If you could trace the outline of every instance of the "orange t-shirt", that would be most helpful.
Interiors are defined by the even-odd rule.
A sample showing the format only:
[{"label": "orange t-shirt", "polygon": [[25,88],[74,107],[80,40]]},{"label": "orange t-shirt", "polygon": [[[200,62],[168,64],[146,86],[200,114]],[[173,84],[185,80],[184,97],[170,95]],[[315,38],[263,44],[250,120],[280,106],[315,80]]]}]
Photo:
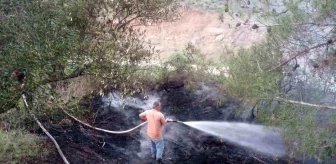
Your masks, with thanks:
[{"label": "orange t-shirt", "polygon": [[139,115],[141,119],[147,120],[148,124],[147,130],[147,134],[150,138],[155,139],[159,138],[162,134],[162,127],[166,122],[165,118],[164,120],[164,116],[161,112],[154,109],[150,110],[148,110],[144,112]]}]

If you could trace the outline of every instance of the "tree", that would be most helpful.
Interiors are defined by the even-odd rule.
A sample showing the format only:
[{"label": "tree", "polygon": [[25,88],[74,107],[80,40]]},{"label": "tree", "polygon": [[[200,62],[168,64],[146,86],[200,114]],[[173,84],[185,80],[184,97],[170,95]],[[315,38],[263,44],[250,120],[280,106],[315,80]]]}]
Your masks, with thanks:
[{"label": "tree", "polygon": [[[332,106],[336,106],[335,99],[335,62],[336,48],[335,44],[336,28],[336,2],[329,0],[285,0],[281,1],[268,1],[261,3],[248,5],[242,9],[236,10],[232,7],[229,11],[230,15],[243,23],[246,18],[251,19],[245,24],[257,32],[266,32],[267,34],[264,41],[255,45],[248,49],[232,52],[233,57],[224,62],[229,68],[228,77],[224,78],[220,81],[231,93],[247,99],[256,101],[259,107],[259,111],[258,118],[265,123],[282,127],[284,130],[285,137],[288,142],[289,152],[296,156],[313,156],[319,159],[330,160],[335,154],[336,138],[332,135],[336,133],[334,127],[335,122],[331,119],[336,113],[333,109],[328,109],[327,105]],[[307,105],[307,103],[320,105],[320,107],[314,107]],[[246,13],[238,17],[233,13]],[[275,102],[281,102],[275,107],[273,106]],[[306,102],[293,104],[292,102]],[[257,23],[248,23],[253,21]],[[226,6],[230,6],[229,2]]]},{"label": "tree", "polygon": [[[82,76],[88,76],[100,82],[99,88],[107,87],[113,84],[128,89],[134,81],[127,83],[127,80],[135,70],[134,64],[145,60],[154,53],[154,49],[145,44],[141,39],[144,33],[133,29],[132,25],[150,21],[157,22],[163,20],[173,19],[177,12],[177,3],[173,0],[163,0],[141,1],[133,0],[127,1],[121,0],[111,1],[99,0],[95,1],[87,0],[37,0],[33,1],[15,0],[5,0],[0,2],[0,68],[1,72],[0,105],[0,114],[16,106],[17,106],[21,91],[16,81],[10,77],[13,70],[18,70],[26,74],[24,91],[31,96],[30,103],[38,103],[32,106],[38,109],[42,102],[50,101],[55,92],[52,84],[69,79]],[[35,101],[39,98],[43,98],[43,101]]]}]

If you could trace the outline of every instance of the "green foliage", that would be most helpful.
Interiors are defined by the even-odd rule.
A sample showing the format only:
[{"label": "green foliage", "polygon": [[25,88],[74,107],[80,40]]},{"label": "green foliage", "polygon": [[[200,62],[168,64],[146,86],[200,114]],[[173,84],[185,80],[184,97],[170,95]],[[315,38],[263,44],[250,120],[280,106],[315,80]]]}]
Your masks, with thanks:
[{"label": "green foliage", "polygon": [[[22,107],[20,108],[14,108],[5,113],[1,114],[0,117],[0,127],[5,128],[3,129],[9,130],[22,129],[28,127],[33,127],[34,125],[33,119],[30,116],[27,110]],[[21,106],[21,105],[22,104],[18,105]]]},{"label": "green foliage", "polygon": [[214,69],[217,69],[213,62],[207,59],[204,55],[200,53],[200,51],[191,44],[188,44],[185,49],[177,50],[165,63],[164,61],[164,65],[167,69],[167,67],[175,68],[171,70],[167,76],[168,78],[171,77],[179,79],[185,84],[187,84],[187,88],[188,87],[192,88],[196,83],[214,80],[216,76],[213,72]]},{"label": "green foliage", "polygon": [[332,150],[335,145],[335,139],[332,132],[332,124],[320,125],[317,123],[318,117],[317,112],[318,114],[319,110],[304,106],[299,105],[295,105],[287,103],[279,103],[273,112],[267,110],[270,106],[270,104],[262,106],[258,106],[260,112],[258,114],[258,119],[267,125],[279,127],[283,127],[282,131],[284,135],[287,147],[289,154],[302,157],[309,156],[313,156],[318,159],[327,161],[329,157],[336,155],[336,152]]},{"label": "green foliage", "polygon": [[[326,83],[314,92],[312,88],[310,91],[305,91],[310,84],[315,82],[310,81],[310,77],[314,78],[313,72],[318,72],[321,79],[327,81],[325,78],[334,77],[335,73],[333,56],[329,54],[335,54],[335,48],[334,44],[324,45],[328,41],[334,40],[336,32],[330,29],[335,29],[336,1],[324,0],[287,0],[275,2],[282,7],[274,8],[274,2],[268,1],[261,5],[251,4],[253,11],[251,12],[251,8],[243,9],[236,9],[231,4],[224,6],[229,8],[229,14],[241,12],[244,15],[248,15],[256,21],[258,21],[258,30],[268,32],[264,41],[247,49],[243,49],[230,53],[229,57],[223,59],[223,65],[227,67],[226,75],[219,78],[219,83],[234,96],[241,97],[248,101],[271,100],[276,97],[284,97],[291,99],[304,101],[315,99],[324,99],[327,97],[317,97],[323,95],[316,92],[322,92],[322,88],[334,88],[333,84]],[[324,162],[333,162],[328,160],[335,155],[335,122],[332,118],[335,111],[324,112],[322,108],[317,109],[313,109],[303,105],[295,105],[288,103],[281,102],[274,111],[270,111],[270,105],[259,106],[258,120],[271,126],[276,126],[283,129],[285,139],[290,152],[293,157],[302,157],[313,156]],[[307,63],[318,62],[317,66],[323,65],[325,68],[316,70]],[[306,88],[299,90],[301,84],[295,82],[302,81]],[[309,98],[303,99],[301,95],[312,93],[314,94],[309,94]],[[298,54],[297,58],[287,62],[286,60]],[[323,94],[335,94],[328,90]],[[283,86],[290,86],[290,92]],[[302,58],[306,58],[304,61],[297,62]],[[315,101],[307,102],[320,104]],[[327,102],[333,104],[334,107],[336,102]],[[333,64],[320,64],[324,62]],[[285,66],[278,67],[281,63]],[[305,79],[301,76],[309,77]],[[299,62],[299,68],[296,67]],[[323,45],[320,47],[316,45]]]},{"label": "green foliage", "polygon": [[164,69],[163,82],[167,82],[171,80],[179,81],[188,86],[186,87],[192,87],[195,83],[213,80],[215,76],[212,71],[216,68],[212,61],[206,59],[204,55],[200,53],[200,51],[191,44],[188,44],[186,47],[180,50],[176,50],[169,59],[162,64]]},{"label": "green foliage", "polygon": [[259,45],[255,45],[248,49],[241,49],[235,53],[232,52],[229,57],[222,59],[223,63],[227,68],[226,74],[221,78],[219,82],[233,95],[246,98],[250,98],[257,99],[265,97],[272,97],[279,93],[278,86],[278,82],[280,74],[267,71],[279,62],[279,54],[275,51],[273,51],[266,46],[269,43],[264,43]]},{"label": "green foliage", "polygon": [[[1,123],[9,132],[0,131],[0,163],[15,163],[25,157],[35,156],[40,150],[40,145],[36,143],[36,137],[20,130],[11,130],[30,127],[32,119],[27,119],[28,109],[40,117],[44,116],[48,119],[59,119],[65,116],[58,109],[58,104],[74,107],[80,97],[72,98],[71,94],[57,93],[58,89],[73,87],[72,79],[77,78],[88,80],[90,85],[90,89],[85,88],[81,90],[98,90],[115,85],[127,92],[136,81],[130,81],[130,77],[135,73],[134,68],[140,61],[144,61],[154,53],[154,48],[146,49],[147,45],[142,40],[143,32],[133,29],[131,25],[134,21],[144,23],[149,21],[156,22],[166,19],[173,19],[177,14],[177,3],[173,0],[138,1],[134,0],[127,1],[121,0],[110,1],[100,0],[93,1],[89,0],[36,0],[32,1],[20,0],[1,0],[0,5],[0,97],[0,113],[7,112]],[[19,83],[10,76],[14,70],[26,73],[24,90],[26,94],[30,109],[23,108],[21,97],[22,90]],[[87,113],[83,109],[75,108],[76,114]],[[11,113],[6,111],[14,108],[21,110]],[[81,96],[86,96],[93,93],[82,92]]]},{"label": "green foliage", "polygon": [[0,163],[7,164],[11,163],[11,164],[15,163],[19,163],[22,158],[30,157],[34,157],[41,153],[42,149],[41,145],[38,141],[36,136],[28,133],[22,130],[18,130],[10,131],[6,132],[2,130],[0,130]]},{"label": "green foliage", "polygon": [[[125,1],[121,0],[108,1],[102,0],[91,1],[87,0],[37,0],[33,1],[17,0],[2,0],[0,6],[0,114],[14,107],[21,110],[5,119],[6,129],[21,128],[23,124],[27,125],[32,119],[26,119],[27,113],[20,102],[21,89],[18,82],[11,78],[11,72],[15,69],[26,72],[25,88],[31,108],[40,116],[50,114],[57,119],[63,116],[57,108],[58,103],[72,108],[75,114],[88,114],[76,105],[80,97],[73,97],[72,93],[66,94],[56,92],[78,87],[79,80],[88,82],[78,89],[91,90],[87,92],[79,93],[82,97],[97,93],[103,93],[103,89],[110,87],[119,88],[124,94],[134,91],[142,91],[146,85],[164,84],[174,81],[192,86],[196,82],[214,80],[232,95],[255,101],[264,98],[271,99],[285,94],[279,84],[281,77],[287,75],[277,70],[268,71],[281,63],[283,58],[290,56],[295,52],[324,42],[335,37],[335,31],[323,29],[321,27],[330,27],[334,28],[335,20],[336,3],[331,0],[296,0],[284,1],[284,11],[272,11],[270,2],[261,5],[266,8],[261,11],[256,6],[243,10],[238,4],[246,2],[240,1],[230,1],[226,4],[222,1],[208,0],[193,2],[207,9],[223,10],[222,17],[224,22],[225,13],[229,13],[231,17],[237,12],[242,18],[254,16],[260,20],[260,28],[269,28],[265,41],[257,45],[226,54],[227,58],[223,58],[222,65],[216,66],[204,58],[197,49],[190,45],[183,49],[178,51],[167,61],[158,65],[145,66],[150,56],[155,53],[155,49],[145,44],[142,39],[144,33],[130,27],[135,20],[142,23],[151,22],[158,22],[165,19],[173,19],[177,14],[177,3],[173,0],[155,0],[146,2],[134,0]],[[278,126],[284,129],[284,135],[293,154],[308,155],[313,155],[320,159],[324,159],[329,155],[334,155],[335,135],[335,121],[329,121],[328,126],[320,127],[315,118],[316,110],[296,105],[283,103],[277,106],[273,113],[263,109],[259,110],[258,119],[271,126]],[[35,151],[27,148],[38,146],[34,141],[34,137],[18,131],[11,131],[7,133],[0,131],[1,159],[10,159],[15,161],[22,157],[23,152],[34,155]],[[325,51],[332,55],[335,50],[331,48]],[[27,146],[17,146],[25,143]]]},{"label": "green foliage", "polygon": [[[175,85],[184,85],[191,88],[195,84],[199,82],[209,81],[215,78],[215,76],[212,72],[212,68],[208,66],[214,64],[205,58],[193,45],[189,44],[186,47],[180,50],[176,50],[166,61],[154,60],[156,62],[149,65],[143,65],[135,67],[135,74],[130,77],[131,81],[134,79],[144,87],[153,88],[154,86]],[[134,91],[141,91],[147,88],[141,88]]]},{"label": "green foliage", "polygon": [[[129,1],[120,0],[114,1],[97,0],[99,1],[73,0],[68,1],[60,0],[50,1],[43,0],[29,1],[21,0],[16,1],[6,0],[0,2],[0,59],[1,63],[0,68],[1,72],[0,77],[0,114],[16,106],[21,92],[17,83],[11,76],[12,70],[26,71],[25,89],[31,96],[30,102],[35,109],[47,105],[39,105],[35,98],[55,99],[55,83],[80,76],[89,76],[93,79],[102,82],[98,85],[94,86],[97,90],[115,85],[125,90],[134,83],[128,80],[134,72],[133,65],[146,59],[154,53],[154,48],[146,49],[147,45],[142,40],[143,32],[133,29],[130,25],[133,21],[146,22],[156,22],[166,19],[173,19],[177,14],[177,3],[173,0],[157,0],[144,2],[135,0]],[[45,104],[54,102],[46,100]]]}]

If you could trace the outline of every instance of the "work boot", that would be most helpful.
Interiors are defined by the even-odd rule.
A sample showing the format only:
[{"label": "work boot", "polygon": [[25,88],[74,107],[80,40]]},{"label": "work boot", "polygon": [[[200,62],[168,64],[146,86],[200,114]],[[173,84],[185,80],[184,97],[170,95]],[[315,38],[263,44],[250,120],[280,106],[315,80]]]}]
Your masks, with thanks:
[{"label": "work boot", "polygon": [[162,159],[157,159],[156,162],[156,164],[163,164]]}]

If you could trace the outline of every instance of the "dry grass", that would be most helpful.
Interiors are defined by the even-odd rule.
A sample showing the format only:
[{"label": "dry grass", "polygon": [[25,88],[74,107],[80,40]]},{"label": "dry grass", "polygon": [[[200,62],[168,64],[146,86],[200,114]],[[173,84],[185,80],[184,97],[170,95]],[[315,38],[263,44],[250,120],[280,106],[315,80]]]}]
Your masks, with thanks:
[{"label": "dry grass", "polygon": [[89,94],[92,93],[99,84],[93,77],[89,76],[82,76],[73,79],[67,80],[66,83],[66,85],[64,85],[65,83],[57,83],[56,86],[56,92],[60,94],[61,100],[64,100],[62,101],[67,102],[73,97],[80,99]]}]

